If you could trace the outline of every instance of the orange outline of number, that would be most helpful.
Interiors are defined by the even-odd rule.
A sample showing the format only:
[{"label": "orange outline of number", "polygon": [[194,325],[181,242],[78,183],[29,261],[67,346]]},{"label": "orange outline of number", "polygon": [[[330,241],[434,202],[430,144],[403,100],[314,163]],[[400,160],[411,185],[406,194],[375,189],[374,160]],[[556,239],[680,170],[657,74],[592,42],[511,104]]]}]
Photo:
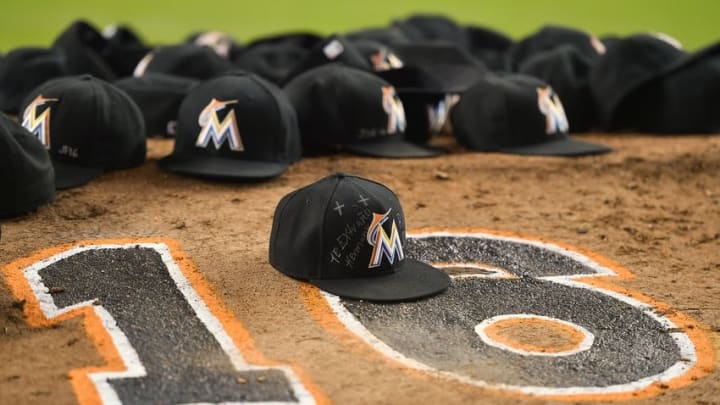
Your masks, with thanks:
[{"label": "orange outline of number", "polygon": [[[684,374],[665,383],[656,382],[641,390],[623,393],[554,395],[531,395],[493,387],[483,388],[467,386],[471,389],[488,390],[507,396],[525,399],[543,399],[563,401],[618,401],[652,397],[668,390],[686,386],[714,370],[715,353],[710,339],[702,330],[700,324],[686,315],[673,310],[670,306],[655,300],[636,291],[614,285],[613,280],[628,280],[635,277],[630,271],[618,264],[596,253],[560,242],[553,241],[545,238],[531,237],[515,233],[477,228],[458,228],[454,229],[432,228],[422,228],[407,233],[411,235],[443,232],[459,234],[479,233],[553,244],[562,248],[584,255],[597,263],[614,271],[616,276],[597,276],[575,279],[575,281],[621,294],[652,306],[678,326],[691,340],[696,349],[697,363]],[[411,369],[399,362],[385,356],[373,348],[347,328],[334,314],[332,309],[321,294],[320,290],[308,283],[301,283],[299,288],[302,300],[314,320],[339,340],[351,347],[353,351],[365,357],[381,360],[393,368],[423,379],[436,378],[432,374],[419,370]]]},{"label": "orange outline of number", "polygon": [[178,241],[166,238],[127,238],[117,239],[79,241],[42,250],[24,258],[16,260],[2,267],[2,271],[13,295],[18,300],[25,300],[24,313],[27,323],[34,327],[44,328],[78,316],[83,316],[83,327],[107,365],[78,368],[70,370],[68,374],[74,391],[80,404],[86,405],[103,403],[89,375],[96,372],[125,371],[125,366],[110,336],[91,307],[83,306],[51,319],[45,317],[31,288],[23,274],[23,270],[35,263],[78,246],[113,244],[160,243],[167,246],[181,271],[204,302],[209,310],[218,320],[241,352],[245,360],[250,364],[269,367],[287,365],[293,370],[301,382],[319,405],[331,404],[329,399],[313,384],[300,366],[296,364],[281,364],[267,360],[256,348],[253,339],[239,320],[222,304],[187,254],[181,249]]}]

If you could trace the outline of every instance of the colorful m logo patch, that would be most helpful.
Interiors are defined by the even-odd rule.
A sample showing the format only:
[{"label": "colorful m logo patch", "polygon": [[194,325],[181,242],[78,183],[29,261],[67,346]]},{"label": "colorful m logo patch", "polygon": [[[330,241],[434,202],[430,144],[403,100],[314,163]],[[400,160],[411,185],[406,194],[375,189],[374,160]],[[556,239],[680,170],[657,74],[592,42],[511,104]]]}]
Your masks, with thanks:
[{"label": "colorful m logo patch", "polygon": [[391,232],[389,237],[382,225],[388,220],[391,209],[384,214],[377,214],[373,213],[373,219],[367,233],[367,241],[373,248],[368,268],[375,268],[380,266],[384,255],[391,265],[396,259],[400,260],[404,259],[403,249],[401,239],[395,221],[392,220]]},{"label": "colorful m logo patch", "polygon": [[546,121],[546,133],[549,135],[559,133],[566,133],[569,128],[568,121],[564,109],[560,100],[551,87],[541,87],[537,88],[538,100],[538,106],[541,112],[545,115]]},{"label": "colorful m logo patch", "polygon": [[211,101],[201,112],[198,119],[199,124],[202,129],[196,141],[196,146],[204,148],[208,146],[212,139],[215,149],[220,149],[221,145],[227,140],[231,150],[236,151],[244,151],[244,149],[237,124],[235,111],[231,109],[221,122],[217,113],[231,104],[237,103],[237,100],[222,101],[213,98]]},{"label": "colorful m logo patch", "polygon": [[382,89],[382,103],[384,111],[387,113],[388,117],[387,133],[392,134],[405,131],[406,127],[406,118],[404,108],[402,103],[396,92],[395,88],[391,86],[384,86]]},{"label": "colorful m logo patch", "polygon": [[38,95],[26,108],[23,114],[23,120],[21,125],[38,138],[39,141],[44,145],[46,149],[50,149],[50,125],[51,109],[49,105],[39,114],[40,107],[51,102],[57,101],[57,99],[43,97],[42,95]]}]

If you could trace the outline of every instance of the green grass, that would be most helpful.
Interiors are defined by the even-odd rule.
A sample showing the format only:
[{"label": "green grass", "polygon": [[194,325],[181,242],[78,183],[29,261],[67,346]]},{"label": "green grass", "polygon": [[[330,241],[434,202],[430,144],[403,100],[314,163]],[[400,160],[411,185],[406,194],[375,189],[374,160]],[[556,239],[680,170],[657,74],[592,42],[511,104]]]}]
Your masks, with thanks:
[{"label": "green grass", "polygon": [[181,40],[191,31],[217,29],[232,33],[242,41],[266,34],[292,30],[311,30],[323,33],[342,31],[370,25],[384,25],[392,19],[416,12],[440,12],[466,23],[476,23],[496,28],[516,38],[532,32],[546,23],[563,24],[585,29],[599,35],[608,33],[625,34],[643,31],[662,31],[676,37],[690,49],[695,49],[720,39],[720,32],[717,21],[720,14],[720,1],[716,0],[397,0],[316,1],[289,0],[241,0],[189,1],[117,0],[113,1],[89,0],[7,0],[0,9],[0,50],[5,52],[14,47],[32,45],[48,46],[63,27],[76,18],[86,18],[100,27],[112,23],[123,22],[135,27],[149,43],[169,43]]}]

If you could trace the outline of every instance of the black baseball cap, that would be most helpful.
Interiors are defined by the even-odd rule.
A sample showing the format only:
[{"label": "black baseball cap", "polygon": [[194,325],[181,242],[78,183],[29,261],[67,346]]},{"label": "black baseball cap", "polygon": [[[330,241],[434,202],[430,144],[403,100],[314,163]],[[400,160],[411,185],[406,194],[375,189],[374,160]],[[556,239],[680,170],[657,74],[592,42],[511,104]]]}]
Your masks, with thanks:
[{"label": "black baseball cap", "polygon": [[406,94],[400,93],[400,97],[403,103],[407,119],[407,127],[405,132],[405,136],[407,140],[415,143],[424,144],[428,142],[433,136],[441,134],[447,130],[446,124],[449,120],[449,113],[455,104],[459,99],[461,95],[452,93],[433,95],[424,95]]},{"label": "black baseball cap", "polygon": [[4,58],[0,59],[0,111],[16,114],[22,100],[26,94],[45,81],[66,75],[64,55],[59,51],[41,48],[18,48],[8,53]]},{"label": "black baseball cap", "polygon": [[189,44],[200,46],[207,46],[211,48],[220,56],[226,59],[233,59],[234,55],[242,51],[243,47],[237,40],[230,35],[221,31],[214,30],[210,31],[206,31],[193,33],[189,35],[185,42]]},{"label": "black baseball cap", "polygon": [[323,37],[314,32],[304,31],[295,31],[293,32],[288,32],[258,37],[247,44],[248,49],[249,48],[262,44],[289,44],[294,46],[298,46],[309,51],[311,49],[323,40]]},{"label": "black baseball cap", "polygon": [[185,77],[155,73],[149,73],[139,77],[129,77],[115,82],[116,86],[127,93],[139,107],[145,122],[147,136],[154,136],[159,135],[169,137],[174,136],[176,132],[177,120],[180,104],[192,88],[198,84],[197,80]]},{"label": "black baseball cap", "polygon": [[469,149],[481,151],[494,151],[528,155],[574,156],[605,153],[611,150],[607,147],[571,138],[567,135],[569,127],[562,104],[550,85],[535,78],[521,75],[488,75],[463,94],[450,113],[453,132],[458,142]]},{"label": "black baseball cap", "polygon": [[535,77],[549,84],[563,101],[564,108],[573,133],[587,132],[594,128],[597,120],[595,110],[594,102],[589,84],[589,77],[590,71],[596,58],[587,57],[575,47],[570,45],[563,45],[553,49],[531,56],[521,63],[518,70],[522,74]]},{"label": "black baseball cap", "polygon": [[459,46],[449,43],[425,42],[418,42],[410,44],[398,46],[396,51],[404,66],[375,73],[389,82],[396,88],[405,108],[407,120],[406,138],[412,142],[425,143],[443,127],[448,110],[451,105],[448,101],[453,100],[482,78],[487,72],[486,66]]},{"label": "black baseball cap", "polygon": [[303,61],[310,51],[298,44],[290,41],[286,42],[280,41],[278,42],[264,42],[248,47],[234,57],[233,64],[238,68],[255,74],[278,85],[282,83],[294,67],[299,63]]},{"label": "black baseball cap", "polygon": [[507,60],[509,64],[510,71],[517,71],[518,67],[528,58],[540,53],[550,50],[563,45],[571,46],[575,48],[583,55],[587,57],[598,57],[606,53],[606,47],[598,38],[587,32],[567,27],[551,25],[547,25],[536,32],[515,43],[508,51]]},{"label": "black baseball cap", "polygon": [[595,101],[599,119],[605,129],[623,129],[629,124],[618,120],[616,116],[620,105],[626,97],[641,86],[661,76],[670,69],[680,63],[687,57],[687,53],[680,48],[678,43],[664,35],[650,34],[637,34],[620,39],[610,46],[604,56],[595,62],[589,76],[589,85]]},{"label": "black baseball cap", "polygon": [[376,301],[390,301],[413,300],[438,294],[448,288],[450,280],[447,274],[427,264],[405,256],[406,226],[403,210],[397,196],[388,188],[382,184],[355,176],[338,173],[292,192],[281,199],[275,211],[269,247],[269,261],[274,268],[291,277],[308,281],[323,290],[346,298]]},{"label": "black baseball cap", "polygon": [[52,47],[64,53],[67,73],[71,75],[88,74],[104,80],[114,80],[116,75],[106,58],[112,50],[107,39],[93,26],[85,20],[77,20],[69,25],[55,40]]},{"label": "black baseball cap", "polygon": [[210,178],[232,180],[260,180],[275,177],[286,171],[290,164],[301,158],[300,137],[294,110],[282,91],[274,85],[253,74],[242,72],[234,72],[199,84],[190,91],[180,106],[175,146],[172,154],[158,162],[162,168],[181,174]]},{"label": "black baseball cap", "polygon": [[[352,41],[361,52],[372,64],[376,74],[386,80],[394,86],[403,104],[407,125],[405,129],[405,138],[414,143],[424,144],[434,135],[439,133],[442,127],[446,113],[444,100],[446,99],[447,82],[443,84],[443,78],[434,75],[417,68],[417,60],[411,60],[415,65],[404,69],[404,63],[392,48],[379,42],[366,39],[357,39]],[[449,77],[456,80],[460,75],[441,75],[445,78]]]},{"label": "black baseball cap", "polygon": [[364,28],[348,32],[343,35],[352,42],[356,42],[360,40],[366,40],[376,42],[386,46],[392,46],[400,44],[404,44],[412,42],[410,38],[400,27],[391,26],[389,27],[374,27]]},{"label": "black baseball cap", "polygon": [[452,43],[438,42],[418,42],[394,47],[394,51],[397,55],[403,66],[399,68],[377,72],[377,74],[395,86],[398,91],[403,97],[407,95],[436,95],[443,96],[449,93],[461,93],[482,77],[488,70],[484,64],[475,58],[466,50]]},{"label": "black baseball cap", "polygon": [[407,126],[404,108],[393,86],[371,73],[337,64],[330,64],[313,69],[302,74],[286,85],[285,90],[297,112],[304,149],[310,152],[326,152],[340,150],[368,156],[395,158],[430,157],[442,154],[439,150],[414,144],[404,139],[404,132]]},{"label": "black baseball cap", "polygon": [[278,85],[282,85],[295,67],[305,60],[312,48],[324,39],[313,32],[290,32],[281,34],[260,37],[249,43],[244,50],[233,57],[233,62],[236,67],[256,74]]},{"label": "black baseball cap", "polygon": [[467,38],[468,48],[471,52],[481,50],[507,51],[514,43],[513,39],[501,32],[486,26],[472,25],[467,25],[462,27],[464,35]]},{"label": "black baseball cap", "polygon": [[463,26],[463,33],[466,39],[467,49],[472,55],[481,61],[492,71],[501,71],[507,69],[507,64],[505,58],[507,52],[514,43],[512,39],[505,34],[488,27],[473,25]]},{"label": "black baseball cap", "polygon": [[127,25],[117,25],[113,24],[105,27],[102,32],[103,37],[106,38],[108,51],[104,58],[119,78],[131,76],[136,66],[143,57],[149,52],[151,48],[145,44],[136,31]]},{"label": "black baseball cap", "polygon": [[720,42],[685,56],[666,68],[660,75],[644,83],[625,96],[618,105],[614,117],[615,126],[624,129],[659,134],[683,134],[716,133],[720,132],[720,115],[717,110],[720,103]]},{"label": "black baseball cap", "polygon": [[102,29],[102,34],[109,42],[123,45],[144,46],[144,42],[141,37],[131,26],[124,24],[108,24]]},{"label": "black baseball cap", "polygon": [[376,41],[365,39],[357,39],[352,41],[356,48],[370,63],[374,71],[383,71],[401,68],[404,64],[400,58],[391,47]]},{"label": "black baseball cap", "polygon": [[144,163],[146,150],[144,121],[140,110],[128,95],[108,82],[89,75],[79,75],[51,80],[33,90],[22,103],[20,120],[23,126],[36,136],[49,151],[55,170],[56,189],[65,189],[80,186],[101,174],[106,170],[136,167]]},{"label": "black baseball cap", "polygon": [[133,76],[141,76],[147,73],[157,73],[170,74],[202,80],[213,78],[233,69],[232,64],[226,59],[220,56],[211,47],[186,44],[157,47],[150,52],[137,64]]},{"label": "black baseball cap", "polygon": [[287,83],[302,73],[317,67],[327,64],[340,64],[362,70],[367,71],[372,71],[373,69],[370,63],[351,41],[347,40],[343,35],[335,34],[328,37],[314,46],[308,53],[303,60],[293,67],[286,77],[283,83]]},{"label": "black baseball cap", "polygon": [[457,24],[454,20],[444,15],[438,14],[414,14],[402,20],[397,20],[393,22],[393,26],[398,28],[404,32],[413,42],[434,41],[451,43],[460,45],[464,47],[466,39],[461,26]]},{"label": "black baseball cap", "polygon": [[47,151],[39,141],[24,128],[0,112],[0,174],[0,187],[3,191],[3,196],[0,200],[0,217],[5,217],[17,215],[33,210],[53,200],[55,195],[54,170]]}]

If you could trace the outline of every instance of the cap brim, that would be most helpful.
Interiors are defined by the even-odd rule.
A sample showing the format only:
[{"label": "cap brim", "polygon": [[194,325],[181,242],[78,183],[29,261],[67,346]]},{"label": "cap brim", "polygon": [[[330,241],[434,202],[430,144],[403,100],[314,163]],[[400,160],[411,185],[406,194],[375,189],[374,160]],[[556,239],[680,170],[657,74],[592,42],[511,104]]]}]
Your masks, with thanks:
[{"label": "cap brim", "polygon": [[259,180],[272,178],[278,176],[286,171],[289,167],[289,163],[270,162],[252,161],[233,159],[218,157],[206,157],[171,155],[162,159],[158,162],[161,168],[180,174],[209,178],[228,180]]},{"label": "cap brim", "polygon": [[346,298],[373,301],[404,301],[418,299],[435,295],[442,292],[450,286],[450,277],[442,271],[422,262],[406,258],[395,272],[380,276],[363,278],[309,280],[312,284],[327,292]]},{"label": "cap brim", "polygon": [[57,161],[53,161],[53,166],[55,174],[55,188],[58,190],[62,190],[69,189],[81,186],[98,177],[104,173],[104,169],[74,165]]},{"label": "cap brim", "polygon": [[558,138],[545,142],[530,145],[514,147],[505,147],[497,149],[502,152],[524,155],[561,156],[579,156],[601,154],[612,152],[611,148],[606,146],[583,141],[567,137],[563,138]]},{"label": "cap brim", "polygon": [[416,144],[403,140],[384,140],[384,141],[360,143],[344,145],[343,149],[349,152],[367,156],[389,158],[420,158],[435,157],[446,152],[441,149]]}]

